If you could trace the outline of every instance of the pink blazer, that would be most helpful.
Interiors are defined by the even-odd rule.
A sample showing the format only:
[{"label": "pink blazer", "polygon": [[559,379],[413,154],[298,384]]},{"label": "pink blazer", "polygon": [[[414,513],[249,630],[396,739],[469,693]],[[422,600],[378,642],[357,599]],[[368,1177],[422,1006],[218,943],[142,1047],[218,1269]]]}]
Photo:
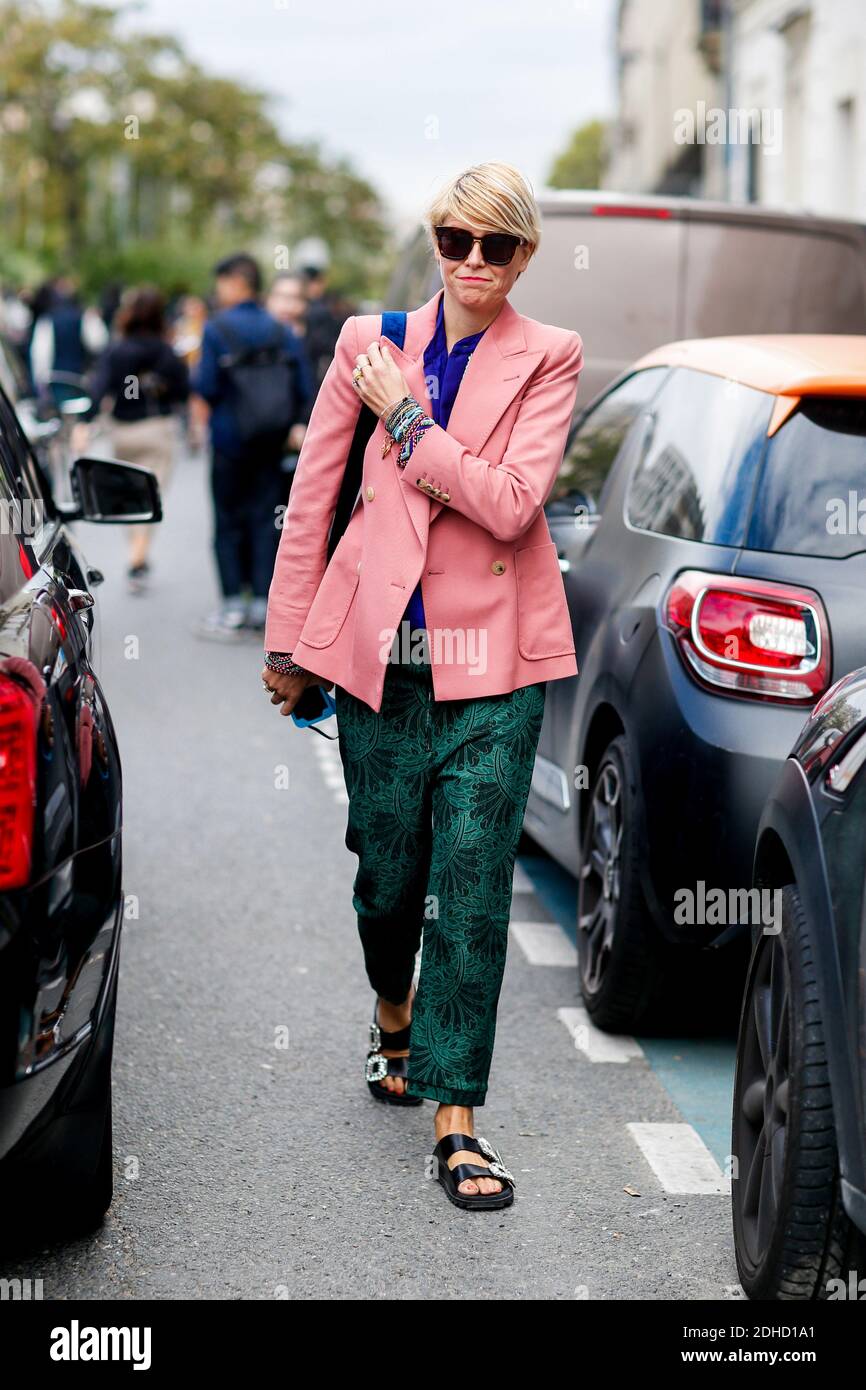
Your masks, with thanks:
[{"label": "pink blazer", "polygon": [[404,470],[396,464],[397,447],[383,459],[384,426],[379,421],[365,450],[361,498],[327,567],[327,539],[359,410],[359,400],[350,378],[357,357],[375,340],[389,348],[417,400],[429,405],[422,356],[435,328],[440,291],[408,317],[403,351],[382,335],[379,315],[352,316],[343,324],[333,358],[316,399],[296,469],[269,592],[264,648],[293,653],[295,661],[379,710],[392,640],[414,587],[420,579],[427,628],[435,699],[460,699],[504,693],[528,684],[577,675],[573,635],[558,559],[543,509],[561,464],[583,361],[580,335],[519,314],[507,300],[475,348],[455,400],[447,431],[435,425],[422,436]]}]

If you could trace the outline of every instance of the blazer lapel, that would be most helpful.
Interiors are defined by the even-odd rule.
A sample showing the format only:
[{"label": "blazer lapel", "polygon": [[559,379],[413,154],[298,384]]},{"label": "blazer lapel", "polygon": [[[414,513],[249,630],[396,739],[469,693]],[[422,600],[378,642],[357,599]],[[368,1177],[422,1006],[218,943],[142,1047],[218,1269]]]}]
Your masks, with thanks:
[{"label": "blazer lapel", "polygon": [[[527,351],[521,317],[507,299],[473,351],[451,411],[447,432],[462,443],[475,455],[479,454],[511,402],[545,355],[543,351]],[[435,328],[440,291],[422,307],[408,314],[405,346],[403,351],[381,334],[378,342],[385,343],[402,370],[410,390],[422,405],[430,406],[430,398],[425,381],[423,355]],[[438,501],[432,502],[421,488],[401,488],[415,529],[425,548],[429,524],[445,504]]]}]

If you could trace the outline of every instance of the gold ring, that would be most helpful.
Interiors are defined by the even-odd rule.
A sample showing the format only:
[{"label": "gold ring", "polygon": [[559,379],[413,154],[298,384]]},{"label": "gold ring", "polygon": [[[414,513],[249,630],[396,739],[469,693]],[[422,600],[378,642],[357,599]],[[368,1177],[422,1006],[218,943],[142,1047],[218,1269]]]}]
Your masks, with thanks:
[{"label": "gold ring", "polygon": [[357,384],[357,382],[363,378],[363,369],[357,365],[352,374],[353,381]]}]

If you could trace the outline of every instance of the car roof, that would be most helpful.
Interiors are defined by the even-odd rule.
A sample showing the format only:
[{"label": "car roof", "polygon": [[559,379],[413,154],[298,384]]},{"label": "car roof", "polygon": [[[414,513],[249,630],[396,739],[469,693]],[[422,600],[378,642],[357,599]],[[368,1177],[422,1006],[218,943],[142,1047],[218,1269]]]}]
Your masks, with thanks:
[{"label": "car roof", "polygon": [[823,215],[804,207],[728,202],[674,195],[620,193],[611,190],[559,189],[543,187],[536,196],[543,215],[590,214],[666,216],[672,219],[683,218],[690,221],[726,222],[759,225],[781,230],[803,230],[840,235],[862,241],[866,227],[863,219]]},{"label": "car roof", "polygon": [[777,334],[773,335],[743,335],[676,341],[656,348],[638,360],[634,369],[663,365],[687,367],[734,381],[777,396],[799,398],[805,395],[866,396],[866,335]]}]

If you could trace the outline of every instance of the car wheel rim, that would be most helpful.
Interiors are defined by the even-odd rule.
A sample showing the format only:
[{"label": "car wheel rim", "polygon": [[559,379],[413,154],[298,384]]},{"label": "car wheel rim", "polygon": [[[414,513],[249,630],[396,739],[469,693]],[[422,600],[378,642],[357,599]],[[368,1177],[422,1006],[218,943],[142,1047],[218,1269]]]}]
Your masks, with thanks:
[{"label": "car wheel rim", "polygon": [[596,784],[590,808],[579,879],[578,904],[578,926],[582,980],[585,992],[596,993],[600,987],[612,948],[620,895],[621,879],[620,857],[624,821],[621,775],[614,763],[607,763],[603,767]]},{"label": "car wheel rim", "polygon": [[789,1100],[790,1039],[790,991],[786,961],[778,935],[762,937],[753,975],[742,1041],[738,1098],[737,1188],[743,1237],[749,1262],[757,1266],[769,1245],[778,1222],[783,1183]]}]

